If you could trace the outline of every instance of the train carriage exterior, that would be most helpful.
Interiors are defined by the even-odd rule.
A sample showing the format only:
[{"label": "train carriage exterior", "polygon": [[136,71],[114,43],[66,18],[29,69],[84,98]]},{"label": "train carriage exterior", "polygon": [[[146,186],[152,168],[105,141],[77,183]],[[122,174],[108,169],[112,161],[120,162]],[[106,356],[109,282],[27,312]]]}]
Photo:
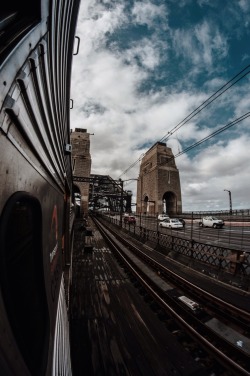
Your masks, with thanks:
[{"label": "train carriage exterior", "polygon": [[71,369],[68,324],[68,304],[74,212],[72,210],[72,179],[71,170],[69,113],[70,109],[70,90],[71,68],[75,45],[75,31],[80,0],[26,0],[18,2],[9,0],[0,9],[0,107],[0,148],[1,154],[0,175],[0,373],[5,376],[14,375],[71,375]]}]

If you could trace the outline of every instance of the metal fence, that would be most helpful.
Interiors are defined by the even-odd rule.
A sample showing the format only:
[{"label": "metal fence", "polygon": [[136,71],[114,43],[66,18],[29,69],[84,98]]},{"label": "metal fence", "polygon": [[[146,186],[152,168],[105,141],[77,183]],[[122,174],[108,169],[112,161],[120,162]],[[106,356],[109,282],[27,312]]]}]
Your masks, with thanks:
[{"label": "metal fence", "polygon": [[[213,276],[224,275],[225,279],[233,281],[232,276],[244,289],[248,290],[250,286],[250,253],[244,251],[242,247],[243,240],[241,238],[240,244],[233,244],[230,235],[232,225],[228,227],[228,232],[227,245],[210,244],[199,239],[199,227],[193,218],[189,225],[194,228],[190,230],[188,238],[186,229],[180,234],[176,235],[175,231],[168,231],[168,233],[163,233],[158,227],[156,222],[156,229],[151,229],[146,226],[142,225],[143,221],[136,225],[120,223],[120,220],[114,217],[103,216],[107,222],[112,223],[131,235],[142,243],[150,243],[150,247],[171,257],[178,259],[181,257],[186,259],[186,265],[196,263],[200,265],[201,269],[206,273]],[[213,242],[218,243],[218,238],[221,236],[220,231],[215,230],[213,233]],[[244,231],[242,235],[244,237]]]}]

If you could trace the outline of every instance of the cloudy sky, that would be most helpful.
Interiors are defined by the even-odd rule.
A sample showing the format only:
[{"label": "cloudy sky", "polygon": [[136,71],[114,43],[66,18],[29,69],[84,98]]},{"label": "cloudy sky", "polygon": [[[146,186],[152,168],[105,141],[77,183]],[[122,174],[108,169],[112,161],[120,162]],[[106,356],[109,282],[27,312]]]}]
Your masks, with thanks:
[{"label": "cloudy sky", "polygon": [[[79,55],[74,56],[72,75],[71,97],[75,103],[71,113],[71,128],[85,128],[90,133],[95,133],[91,137],[92,173],[109,175],[114,179],[138,178],[140,157],[157,141],[166,142],[167,146],[172,148],[180,174],[183,210],[187,211],[229,209],[229,195],[224,189],[231,190],[233,209],[250,208],[250,116],[250,0],[132,0],[131,0],[82,0],[76,34],[81,39]],[[136,198],[136,182],[132,181],[124,187],[131,190]]]}]

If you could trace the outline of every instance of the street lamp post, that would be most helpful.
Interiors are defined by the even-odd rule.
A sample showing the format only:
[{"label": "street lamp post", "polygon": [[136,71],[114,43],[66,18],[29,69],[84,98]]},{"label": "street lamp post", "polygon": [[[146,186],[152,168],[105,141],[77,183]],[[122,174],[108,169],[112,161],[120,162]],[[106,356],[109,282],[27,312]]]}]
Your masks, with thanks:
[{"label": "street lamp post", "polygon": [[120,224],[119,222],[120,227],[122,227],[122,223],[123,207],[123,182],[120,178],[121,193],[120,200]]},{"label": "street lamp post", "polygon": [[230,215],[232,215],[232,204],[231,191],[229,190],[224,189],[225,192],[226,190],[229,194],[229,201],[230,211]]}]

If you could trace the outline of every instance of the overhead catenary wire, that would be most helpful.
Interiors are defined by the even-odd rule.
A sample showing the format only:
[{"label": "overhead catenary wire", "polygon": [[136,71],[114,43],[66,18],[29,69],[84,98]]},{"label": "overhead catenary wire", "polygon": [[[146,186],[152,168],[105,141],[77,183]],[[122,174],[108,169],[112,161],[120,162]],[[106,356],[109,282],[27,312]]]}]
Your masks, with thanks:
[{"label": "overhead catenary wire", "polygon": [[[178,157],[196,147],[205,142],[233,126],[244,120],[249,117],[250,117],[250,112],[248,112],[243,115],[224,126],[218,129],[214,132],[200,140],[184,149],[184,150],[178,153],[169,159],[174,159]],[[164,162],[161,164],[165,164],[169,162]]]},{"label": "overhead catenary wire", "polygon": [[[243,115],[229,123],[222,127],[218,129],[214,132],[200,140],[184,149],[184,150],[178,153],[171,157],[166,161],[160,163],[159,166],[165,165],[171,162],[171,161],[184,154],[203,143],[207,141],[213,137],[219,134],[233,126],[244,120],[249,117],[250,117],[250,112],[248,112]],[[144,176],[151,172],[149,170],[148,172],[144,172],[143,176]]]},{"label": "overhead catenary wire", "polygon": [[235,76],[225,84],[207,99],[179,123],[170,131],[162,137],[159,141],[160,142],[167,140],[170,136],[178,130],[209,105],[233,86],[247,75],[250,73],[250,65],[248,65]]},{"label": "overhead catenary wire", "polygon": [[143,157],[145,154],[144,152],[143,154],[141,154],[139,158],[131,165],[119,176],[119,178],[123,175],[125,174],[139,162],[140,162]]},{"label": "overhead catenary wire", "polygon": [[[207,99],[193,111],[174,127],[159,140],[159,142],[165,141],[175,133],[179,129],[193,118],[203,110],[210,104],[241,80],[250,73],[250,65],[248,65],[225,84]],[[119,177],[123,176],[125,174],[139,162],[140,162],[145,153],[144,153],[122,173]],[[185,149],[185,153],[186,152],[193,148],[197,146],[201,143],[206,141],[206,138],[205,138]],[[229,126],[227,125],[224,127],[222,129],[219,133],[224,131],[229,127],[234,125],[238,123],[231,122],[234,123]],[[210,138],[216,136],[218,131],[215,131]],[[184,150],[176,155],[178,156],[184,153]],[[243,115],[243,117],[247,114]]]}]

